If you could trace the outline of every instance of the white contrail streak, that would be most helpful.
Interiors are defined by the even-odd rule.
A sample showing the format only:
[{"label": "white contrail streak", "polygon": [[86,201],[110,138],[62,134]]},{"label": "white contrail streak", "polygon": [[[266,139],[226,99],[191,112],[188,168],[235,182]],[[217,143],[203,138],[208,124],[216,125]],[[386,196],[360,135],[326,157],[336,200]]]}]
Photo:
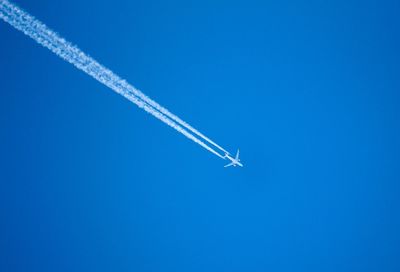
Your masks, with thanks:
[{"label": "white contrail streak", "polygon": [[5,0],[0,0],[0,4],[2,12],[1,18],[16,28],[32,38],[42,45],[46,47],[56,54],[85,72],[99,80],[93,75],[94,73],[103,78],[107,81],[111,81],[119,87],[124,88],[127,93],[136,96],[177,123],[219,149],[225,153],[230,153],[223,148],[171,112],[122,79],[77,48],[77,47],[66,41],[42,23],[16,6]]},{"label": "white contrail streak", "polygon": [[18,7],[6,0],[0,0],[0,18],[5,21],[57,55],[86,73],[113,90],[126,98],[138,106],[181,133],[185,136],[220,158],[224,158],[219,153],[189,132],[185,129],[191,130],[190,131],[226,153],[228,152],[172,113],[154,101],[125,81],[74,46],[61,37],[42,23]]}]

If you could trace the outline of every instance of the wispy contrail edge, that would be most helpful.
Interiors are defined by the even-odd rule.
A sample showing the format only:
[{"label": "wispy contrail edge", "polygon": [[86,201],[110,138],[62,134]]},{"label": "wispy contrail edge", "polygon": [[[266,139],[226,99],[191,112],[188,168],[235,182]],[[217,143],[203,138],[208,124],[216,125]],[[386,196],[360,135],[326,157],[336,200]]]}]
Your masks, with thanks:
[{"label": "wispy contrail edge", "polygon": [[183,126],[197,135],[201,137],[221,150],[227,153],[224,149],[199,132],[188,124],[148,97],[128,83],[87,55],[61,37],[42,23],[15,5],[6,0],[0,0],[0,18],[5,21],[57,55],[67,61],[105,85],[126,98],[144,110],[173,128],[218,157],[225,158],[219,153],[182,127]]}]

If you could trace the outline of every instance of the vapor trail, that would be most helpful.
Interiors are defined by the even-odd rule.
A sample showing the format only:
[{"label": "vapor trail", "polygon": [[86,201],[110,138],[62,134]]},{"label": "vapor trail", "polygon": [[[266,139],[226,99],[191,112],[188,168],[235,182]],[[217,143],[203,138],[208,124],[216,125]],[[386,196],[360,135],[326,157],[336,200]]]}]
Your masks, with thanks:
[{"label": "vapor trail", "polygon": [[188,124],[151,99],[128,83],[87,55],[75,46],[68,42],[35,18],[8,1],[6,0],[0,0],[0,18],[5,21],[57,55],[102,83],[146,111],[184,135],[185,136],[220,158],[225,158],[212,148],[186,130],[187,129],[223,151],[227,153],[224,149],[196,130]]},{"label": "vapor trail", "polygon": [[91,72],[99,74],[107,80],[113,81],[113,82],[121,87],[125,88],[127,92],[138,97],[177,123],[219,149],[225,153],[230,153],[210,139],[164,107],[159,104],[103,66],[76,47],[62,38],[43,24],[16,6],[5,0],[0,0],[1,9],[5,13],[1,17],[16,28],[23,32],[67,61],[75,65],[80,69],[93,76]]}]

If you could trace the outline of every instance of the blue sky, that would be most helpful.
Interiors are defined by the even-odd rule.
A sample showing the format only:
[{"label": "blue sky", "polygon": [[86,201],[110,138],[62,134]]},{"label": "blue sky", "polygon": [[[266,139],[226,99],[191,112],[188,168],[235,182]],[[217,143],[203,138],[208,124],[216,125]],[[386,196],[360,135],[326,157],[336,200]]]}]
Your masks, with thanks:
[{"label": "blue sky", "polygon": [[0,22],[0,166],[0,271],[399,271],[400,234],[399,201],[400,185],[399,67],[400,59],[399,17],[400,5],[398,1],[136,1],[80,1],[18,0],[17,4],[122,77],[232,152],[239,147],[245,168],[223,169],[224,161],[214,156],[53,54],[7,24]]}]

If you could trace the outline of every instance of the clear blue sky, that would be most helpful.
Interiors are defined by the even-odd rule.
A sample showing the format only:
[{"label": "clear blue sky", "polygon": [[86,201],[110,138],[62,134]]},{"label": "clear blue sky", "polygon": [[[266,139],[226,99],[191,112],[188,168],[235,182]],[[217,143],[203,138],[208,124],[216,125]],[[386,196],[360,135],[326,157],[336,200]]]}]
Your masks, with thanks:
[{"label": "clear blue sky", "polygon": [[0,271],[347,271],[400,271],[400,167],[400,76],[400,6],[399,1],[185,1],[81,1],[19,0],[15,2],[83,50],[232,152],[240,147],[244,168],[223,169],[224,161],[214,156],[67,63],[2,21],[0,27]]}]

